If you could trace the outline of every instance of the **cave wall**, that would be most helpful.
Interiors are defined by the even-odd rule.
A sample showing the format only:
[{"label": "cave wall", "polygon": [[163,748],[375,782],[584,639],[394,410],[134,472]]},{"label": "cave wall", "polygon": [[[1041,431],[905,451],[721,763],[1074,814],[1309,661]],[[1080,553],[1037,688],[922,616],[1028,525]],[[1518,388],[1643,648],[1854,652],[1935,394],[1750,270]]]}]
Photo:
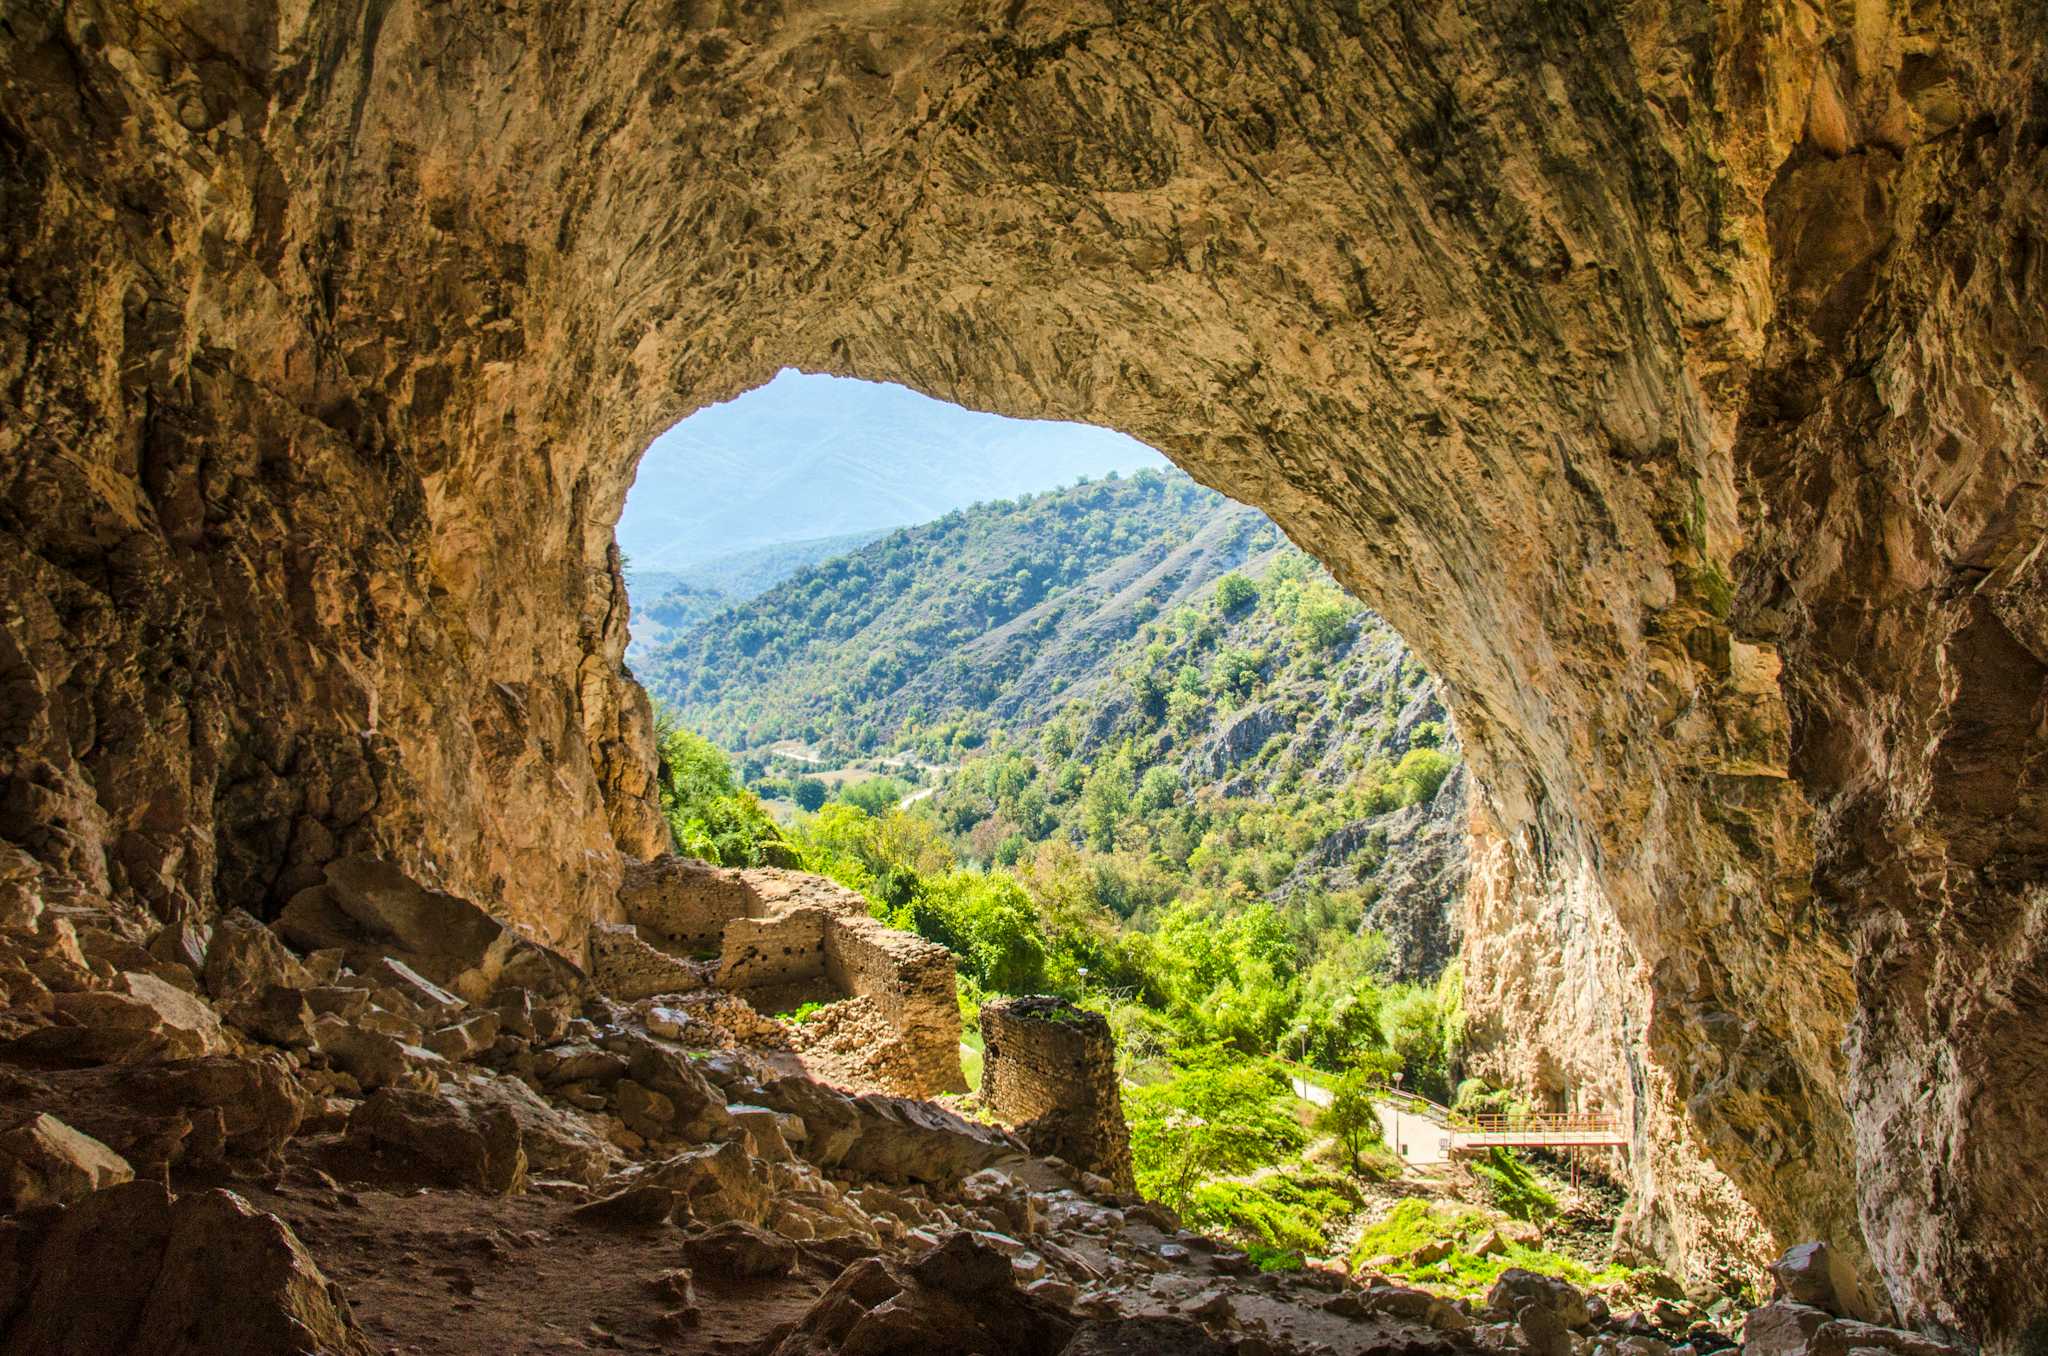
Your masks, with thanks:
[{"label": "cave wall", "polygon": [[1708,4],[1493,0],[1410,4],[679,0],[659,5],[333,0],[241,5],[24,1],[0,20],[0,685],[0,836],[33,852],[54,884],[173,915],[229,904],[272,909],[338,853],[376,850],[564,945],[614,910],[622,859],[658,848],[646,700],[622,668],[625,602],[611,535],[638,450],[673,419],[794,365],[910,385],[979,408],[1122,427],[1273,518],[1407,635],[1448,687],[1481,794],[1466,985],[1494,1069],[1626,1109],[1639,1131],[1637,1236],[1688,1273],[1819,1234],[1878,1271],[1904,1316],[2006,1345],[2042,1317],[2027,1277],[2048,1203],[2048,1114],[2028,1087],[2048,1064],[2043,433],[2048,411],[2044,18],[2031,0]]}]

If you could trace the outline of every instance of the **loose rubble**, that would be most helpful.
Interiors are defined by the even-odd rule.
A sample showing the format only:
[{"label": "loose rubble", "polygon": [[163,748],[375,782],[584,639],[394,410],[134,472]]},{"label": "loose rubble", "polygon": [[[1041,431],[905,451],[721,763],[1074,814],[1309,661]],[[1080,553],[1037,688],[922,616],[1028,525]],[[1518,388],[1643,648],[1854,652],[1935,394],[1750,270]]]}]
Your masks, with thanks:
[{"label": "loose rubble", "polygon": [[[111,913],[15,908],[0,935],[0,1098],[0,1343],[10,1352],[369,1352],[428,1323],[406,1276],[438,1276],[452,1297],[432,1321],[502,1352],[554,1350],[564,1331],[595,1347],[682,1342],[788,1356],[828,1352],[1140,1353],[1517,1352],[1537,1356],[1707,1356],[1736,1342],[1693,1304],[1658,1296],[1625,1310],[1555,1280],[1510,1269],[1479,1304],[1323,1268],[1261,1276],[1247,1259],[1046,1147],[1114,1156],[1090,1116],[1035,1120],[1021,1137],[924,1100],[820,1082],[740,997],[712,990],[621,1002],[600,992],[572,965],[454,900],[359,862],[300,896],[273,927],[245,915],[151,929]],[[1740,1325],[1743,1344],[1763,1356],[1947,1356],[1939,1342],[1870,1324],[1868,1302],[1824,1247],[1801,1246],[1774,1268],[1780,1293]],[[518,1285],[509,1257],[536,1251],[588,1263],[581,1275]],[[1056,1110],[1055,1062],[1002,1095]],[[576,1326],[561,1314],[595,1293],[611,1297]],[[1077,1041],[1094,1029],[1074,1018],[1053,1033]]]}]

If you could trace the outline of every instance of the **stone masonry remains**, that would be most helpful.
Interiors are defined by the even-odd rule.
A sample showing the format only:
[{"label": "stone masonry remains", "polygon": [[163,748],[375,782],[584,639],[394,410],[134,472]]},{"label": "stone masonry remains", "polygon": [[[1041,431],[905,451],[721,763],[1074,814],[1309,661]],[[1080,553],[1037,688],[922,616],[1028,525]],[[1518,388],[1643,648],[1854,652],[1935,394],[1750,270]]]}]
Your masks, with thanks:
[{"label": "stone masonry remains", "polygon": [[592,927],[589,958],[594,981],[608,994],[626,1000],[712,987],[738,995],[763,1012],[785,1011],[805,1002],[857,997],[869,1000],[896,1032],[891,1066],[906,1071],[905,1094],[925,1097],[967,1090],[959,1059],[959,1014],[953,957],[944,947],[889,927],[870,917],[863,897],[823,877],[773,868],[729,869],[670,854],[627,867],[618,897],[625,921]]},{"label": "stone masonry remains", "polygon": [[985,1050],[980,1097],[995,1118],[1012,1126],[1034,1153],[1056,1157],[1108,1179],[1121,1191],[1133,1190],[1133,1167],[1127,1127],[1122,1111],[1114,1041],[1106,1018],[1055,996],[1032,996],[987,1002],[980,1011]]}]

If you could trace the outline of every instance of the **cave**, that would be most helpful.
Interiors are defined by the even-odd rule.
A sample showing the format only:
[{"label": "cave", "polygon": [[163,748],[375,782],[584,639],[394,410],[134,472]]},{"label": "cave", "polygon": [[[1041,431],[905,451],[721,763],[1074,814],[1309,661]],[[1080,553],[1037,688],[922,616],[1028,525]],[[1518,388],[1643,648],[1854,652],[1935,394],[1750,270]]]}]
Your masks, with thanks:
[{"label": "cave", "polygon": [[1271,517],[1405,635],[1448,686],[1476,782],[1466,1001],[1502,1080],[1599,1088],[1634,1111],[1635,1238],[1679,1272],[1825,1237],[1882,1287],[1903,1321],[2007,1351],[2039,1340],[2048,1153],[2039,1088],[2048,1052],[2048,20],[2033,0],[1615,7],[1584,0],[1445,0],[1417,5],[891,0],[841,8],[743,0],[442,7],[387,0],[156,6],[28,0],[0,20],[0,314],[2,839],[31,859],[45,893],[111,899],[177,921],[233,905],[267,917],[345,854],[377,853],[572,953],[615,907],[623,863],[659,853],[648,702],[622,667],[626,605],[613,533],[638,449],[683,415],[794,368],[904,384],[975,409],[1112,426]]}]

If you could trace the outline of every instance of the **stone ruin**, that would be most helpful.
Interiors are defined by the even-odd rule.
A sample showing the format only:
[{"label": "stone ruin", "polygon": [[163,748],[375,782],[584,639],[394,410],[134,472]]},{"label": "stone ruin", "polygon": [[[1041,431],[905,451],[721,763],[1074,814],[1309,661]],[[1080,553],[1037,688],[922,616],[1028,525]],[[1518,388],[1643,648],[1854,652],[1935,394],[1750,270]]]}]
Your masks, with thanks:
[{"label": "stone ruin", "polygon": [[1036,1153],[1065,1160],[1076,1167],[1100,1175],[1122,1191],[1133,1191],[1133,1167],[1127,1125],[1122,1112],[1114,1040],[1105,1017],[1054,996],[1031,996],[986,1002],[979,1016],[985,1049],[980,1096],[984,1105],[999,1121],[1013,1126],[1021,1139]]},{"label": "stone ruin", "polygon": [[895,1032],[891,1062],[907,1094],[926,1097],[967,1090],[959,1059],[959,1016],[954,961],[945,948],[872,919],[862,896],[822,877],[773,868],[729,869],[671,855],[628,866],[618,896],[623,922],[593,924],[589,941],[590,972],[597,987],[621,1001],[714,988],[739,996],[763,1013],[787,1011],[805,1003],[865,997]]}]

